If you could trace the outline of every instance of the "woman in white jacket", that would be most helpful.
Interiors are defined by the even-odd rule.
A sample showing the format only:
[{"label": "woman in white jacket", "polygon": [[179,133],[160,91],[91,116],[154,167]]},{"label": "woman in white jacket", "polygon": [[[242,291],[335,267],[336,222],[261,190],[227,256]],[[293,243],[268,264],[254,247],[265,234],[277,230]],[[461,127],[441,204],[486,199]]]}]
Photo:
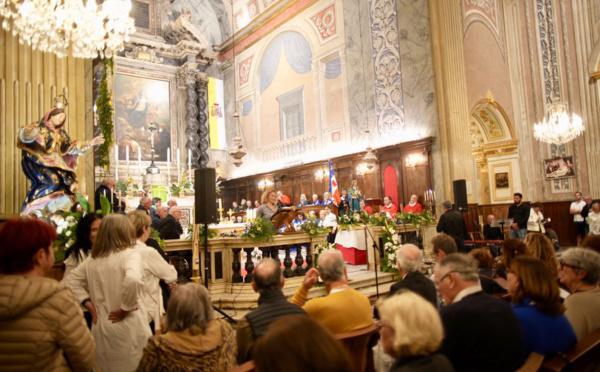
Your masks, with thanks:
[{"label": "woman in white jacket", "polygon": [[103,371],[134,371],[140,361],[144,348],[151,333],[147,320],[146,312],[140,299],[143,291],[143,273],[140,252],[133,248],[136,242],[134,228],[125,215],[111,214],[103,219],[91,252],[91,256],[69,273],[64,283],[70,287],[76,297],[90,312],[93,318],[92,334],[96,343],[96,355],[99,368]]},{"label": "woman in white jacket", "polygon": [[166,262],[159,252],[155,249],[144,244],[149,238],[151,230],[151,218],[143,211],[136,210],[128,213],[128,218],[133,225],[136,232],[137,239],[135,249],[140,252],[142,261],[144,289],[142,300],[148,316],[148,323],[152,322],[155,330],[160,330],[160,321],[165,312],[163,304],[163,300],[162,291],[159,285],[159,280],[164,280],[167,284],[171,285],[175,283],[177,279],[177,272],[173,266]]},{"label": "woman in white jacket", "polygon": [[545,232],[544,223],[546,222],[542,213],[540,209],[540,205],[537,203],[532,203],[530,211],[530,215],[527,224],[527,232],[538,232],[544,234]]}]

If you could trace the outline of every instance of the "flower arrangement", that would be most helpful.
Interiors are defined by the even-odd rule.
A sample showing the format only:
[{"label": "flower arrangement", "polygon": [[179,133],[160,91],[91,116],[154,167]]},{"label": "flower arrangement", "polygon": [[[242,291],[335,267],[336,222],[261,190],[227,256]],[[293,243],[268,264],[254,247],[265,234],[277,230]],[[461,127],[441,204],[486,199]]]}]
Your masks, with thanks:
[{"label": "flower arrangement", "polygon": [[251,256],[253,263],[257,263],[261,260],[263,255],[262,251],[257,248],[259,247],[254,247],[254,248],[251,252]]},{"label": "flower arrangement", "polygon": [[276,231],[274,226],[271,221],[261,218],[257,218],[246,223],[244,230],[241,236],[243,239],[250,240],[256,242],[267,241],[271,240]]},{"label": "flower arrangement", "polygon": [[328,229],[319,226],[317,221],[315,217],[314,216],[310,216],[302,223],[301,228],[302,231],[312,237],[322,234],[327,233]]},{"label": "flower arrangement", "polygon": [[170,191],[172,195],[179,196],[183,194],[190,193],[194,193],[194,186],[190,179],[187,177],[184,171],[179,177],[179,181],[170,185]]},{"label": "flower arrangement", "polygon": [[[204,241],[204,235],[205,237],[204,231],[204,227],[202,226],[200,226],[198,234],[199,241],[202,242]],[[208,239],[211,239],[216,237],[217,235],[217,230],[215,229],[210,229],[209,227],[208,232]],[[193,227],[191,224],[188,231],[192,231]]]},{"label": "flower arrangement", "polygon": [[54,242],[55,261],[63,261],[65,251],[75,243],[76,235],[76,229],[79,221],[82,217],[82,214],[78,212],[68,212],[63,215],[59,214],[50,215],[49,220],[56,226],[57,238]]},{"label": "flower arrangement", "polygon": [[381,237],[383,242],[383,255],[381,265],[382,271],[387,272],[397,272],[396,263],[396,250],[401,246],[400,240],[395,230],[394,224],[390,222],[385,222],[384,226],[383,233]]},{"label": "flower arrangement", "polygon": [[320,254],[327,250],[333,249],[337,249],[334,243],[318,243],[314,245],[313,244],[312,255],[314,256],[314,260],[313,261],[316,268],[317,266],[318,258]]},{"label": "flower arrangement", "polygon": [[423,211],[425,212],[419,214],[411,213],[397,213],[394,217],[397,223],[412,224],[418,227],[422,225],[429,225],[435,223],[435,219],[432,214],[428,211]]},{"label": "flower arrangement", "polygon": [[340,230],[347,230],[353,227],[361,226],[359,225],[362,223],[360,214],[356,213],[353,214],[345,214],[338,217],[338,225]]}]

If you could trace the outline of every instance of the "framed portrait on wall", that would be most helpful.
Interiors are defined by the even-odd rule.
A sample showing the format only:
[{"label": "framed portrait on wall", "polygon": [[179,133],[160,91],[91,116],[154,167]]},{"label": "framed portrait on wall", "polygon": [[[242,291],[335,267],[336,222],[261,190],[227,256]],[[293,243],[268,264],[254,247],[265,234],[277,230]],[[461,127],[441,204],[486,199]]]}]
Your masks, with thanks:
[{"label": "framed portrait on wall", "polygon": [[[154,161],[167,161],[167,148],[171,146],[171,122],[170,81],[119,73],[116,73],[114,84],[115,130],[117,143],[119,147],[119,159],[126,159],[126,148],[129,147],[129,157],[132,162],[138,160],[138,148],[141,153],[141,160],[146,161],[151,160],[152,152],[152,142],[154,142],[155,156]],[[151,136],[151,132],[147,129],[150,123],[158,123],[158,131],[153,133],[153,140]]]},{"label": "framed portrait on wall", "polygon": [[509,176],[508,172],[498,172],[500,173],[495,173],[495,185],[496,189],[498,189],[509,188],[510,184],[509,180]]},{"label": "framed portrait on wall", "polygon": [[556,179],[570,177],[575,177],[575,169],[573,160],[573,156],[563,156],[544,160],[544,174],[547,179]]}]

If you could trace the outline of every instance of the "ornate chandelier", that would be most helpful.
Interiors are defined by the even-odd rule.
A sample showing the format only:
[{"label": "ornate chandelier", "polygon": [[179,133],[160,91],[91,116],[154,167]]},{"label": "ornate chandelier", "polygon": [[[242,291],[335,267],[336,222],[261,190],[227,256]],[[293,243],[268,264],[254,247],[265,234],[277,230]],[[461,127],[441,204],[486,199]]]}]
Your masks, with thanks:
[{"label": "ornate chandelier", "polygon": [[3,18],[2,27],[7,31],[12,30],[13,35],[18,36],[20,44],[26,44],[39,51],[53,53],[62,58],[69,54],[78,58],[110,58],[124,48],[124,44],[135,30],[133,19],[129,15],[131,8],[131,0],[104,0],[100,5],[96,5],[96,0],[89,0],[84,4],[84,0],[0,0],[0,17]]},{"label": "ornate chandelier", "polygon": [[563,144],[571,141],[583,133],[585,129],[581,117],[574,113],[568,113],[568,104],[559,102],[553,102],[547,107],[545,115],[542,121],[534,124],[534,136],[537,140],[551,144]]}]

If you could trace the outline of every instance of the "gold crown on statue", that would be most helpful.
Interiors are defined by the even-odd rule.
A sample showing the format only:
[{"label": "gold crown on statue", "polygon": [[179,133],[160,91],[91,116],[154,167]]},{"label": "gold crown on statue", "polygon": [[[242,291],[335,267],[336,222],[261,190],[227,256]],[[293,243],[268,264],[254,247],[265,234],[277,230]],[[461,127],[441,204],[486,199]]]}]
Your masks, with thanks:
[{"label": "gold crown on statue", "polygon": [[54,98],[54,108],[61,109],[65,109],[68,104],[68,102],[66,96],[63,94],[60,95]]}]

